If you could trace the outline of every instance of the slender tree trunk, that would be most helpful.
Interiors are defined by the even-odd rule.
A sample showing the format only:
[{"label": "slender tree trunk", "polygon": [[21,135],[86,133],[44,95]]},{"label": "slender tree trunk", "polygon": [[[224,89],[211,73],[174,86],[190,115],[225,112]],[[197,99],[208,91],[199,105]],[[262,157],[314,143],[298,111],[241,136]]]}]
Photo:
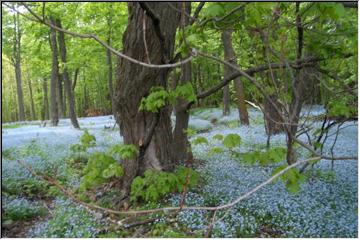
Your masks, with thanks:
[{"label": "slender tree trunk", "polygon": [[[75,102],[73,94],[71,81],[69,77],[68,70],[66,65],[67,61],[66,56],[66,47],[64,34],[63,32],[59,32],[58,38],[60,50],[61,58],[61,60],[64,66],[63,68],[63,72],[62,76],[63,78],[64,86],[68,101],[68,105],[69,115],[71,122],[74,128],[80,128],[77,118],[75,110]],[[61,28],[62,28],[60,20],[57,20],[57,26]]]},{"label": "slender tree trunk", "polygon": [[[297,161],[296,152],[293,146],[294,144],[294,140],[298,127],[299,119],[302,106],[304,101],[304,97],[305,83],[303,82],[304,78],[303,69],[296,69],[295,80],[292,91],[293,96],[292,97],[292,101],[290,105],[290,122],[291,124],[290,129],[287,133],[287,161],[289,165]],[[297,43],[298,43],[297,49],[296,58],[299,62],[302,56],[303,44],[303,30],[300,12],[300,2],[296,2],[296,22],[298,34],[298,39]]]},{"label": "slender tree trunk", "polygon": [[74,74],[74,80],[72,86],[72,92],[75,93],[75,89],[79,73],[80,68],[76,68]]},{"label": "slender tree trunk", "polygon": [[[174,143],[173,141],[174,149],[175,154],[176,152],[177,163],[183,163],[191,161],[193,158],[190,142],[189,143],[186,131],[188,127],[189,117],[189,111],[180,107],[187,103],[186,99],[178,99],[175,107],[176,119],[174,133]],[[192,73],[192,69],[191,62],[181,65],[181,72],[180,85],[183,85],[191,81]],[[189,24],[190,20],[187,16],[191,14],[191,2],[182,2],[182,9],[186,13],[181,15],[181,25],[185,28]]]},{"label": "slender tree trunk", "polygon": [[43,85],[43,91],[44,95],[43,93],[44,99],[43,97],[43,102],[44,108],[43,106],[44,112],[43,119],[46,120],[50,119],[49,118],[49,109],[48,92],[47,80],[48,79],[44,78]]},{"label": "slender tree trunk", "polygon": [[[112,55],[111,51],[107,49],[106,51],[108,68],[108,86],[111,103],[112,111],[112,113],[115,119],[117,118],[116,114],[116,110],[114,100],[113,80],[113,72]],[[108,36],[107,41],[108,45],[111,45],[112,29],[112,20],[113,10],[110,6],[107,19],[108,29]]]},{"label": "slender tree trunk", "polygon": [[230,96],[229,85],[226,85],[223,90],[223,114],[224,116],[228,116],[230,113]]},{"label": "slender tree trunk", "polygon": [[[132,181],[136,176],[141,175],[147,169],[171,170],[174,169],[174,156],[172,148],[172,135],[170,114],[172,109],[167,105],[157,113],[152,113],[138,110],[141,99],[149,94],[152,87],[159,86],[166,88],[167,83],[168,69],[147,68],[130,62],[124,59],[120,59],[115,95],[116,105],[116,110],[119,117],[120,124],[120,129],[124,139],[124,144],[133,144],[139,147],[139,153],[136,159],[123,159],[124,174],[121,188],[123,196],[128,196]],[[144,62],[148,62],[146,54],[145,45],[143,38],[143,19],[145,16],[146,24],[146,43],[151,63],[156,64],[163,64],[169,62],[172,58],[175,42],[175,37],[176,31],[180,18],[180,14],[176,11],[171,10],[166,3],[152,2],[145,2],[146,6],[149,6],[160,21],[152,21],[145,13],[139,2],[128,2],[128,8],[129,14],[128,25],[123,38],[123,53],[129,56]],[[161,30],[162,37],[159,37],[158,25]],[[175,7],[180,8],[180,3],[174,3]]]},{"label": "slender tree trunk", "polygon": [[25,112],[23,95],[22,86],[21,62],[21,32],[19,24],[19,14],[17,13],[15,14],[14,15],[14,43],[13,52],[14,62],[15,72],[17,91],[17,96],[19,112],[19,121],[24,121],[25,119]]},{"label": "slender tree trunk", "polygon": [[[58,104],[57,92],[59,78],[58,57],[58,52],[56,36],[56,32],[53,28],[50,31],[50,41],[52,53],[52,69],[51,74],[50,95],[50,101],[51,117],[51,121],[53,126],[57,126],[59,121]],[[51,22],[55,25],[55,22],[53,18],[51,18]]]},{"label": "slender tree trunk", "polygon": [[63,118],[64,116],[65,111],[64,107],[64,103],[63,86],[63,74],[61,73],[59,73],[58,78],[57,94],[58,100],[57,99],[58,104],[59,118]]},{"label": "slender tree trunk", "polygon": [[[240,78],[236,78],[234,81],[236,95],[237,99],[237,103],[239,112],[239,116],[241,124],[245,125],[249,125],[249,118],[247,109],[245,101],[245,97],[244,88]],[[235,52],[232,45],[232,30],[223,30],[222,35],[222,40],[224,47],[224,57],[225,61],[227,61],[235,65],[237,65]],[[234,70],[227,66],[225,66],[225,77],[233,73],[235,71]],[[224,93],[224,100],[225,98],[225,91]],[[224,106],[225,104],[225,99],[224,101]],[[225,111],[225,106],[224,109]]]},{"label": "slender tree trunk", "polygon": [[33,97],[32,86],[30,77],[28,75],[28,85],[30,97],[31,110],[32,120],[35,120],[36,118],[35,106]]}]

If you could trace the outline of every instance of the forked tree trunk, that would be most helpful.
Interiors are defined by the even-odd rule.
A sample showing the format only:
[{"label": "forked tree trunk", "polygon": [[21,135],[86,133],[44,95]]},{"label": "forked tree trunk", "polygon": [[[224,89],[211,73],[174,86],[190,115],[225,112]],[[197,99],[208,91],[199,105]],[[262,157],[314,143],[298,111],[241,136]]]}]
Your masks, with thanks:
[{"label": "forked tree trunk", "polygon": [[[133,179],[137,176],[143,174],[146,169],[155,169],[172,170],[174,167],[174,157],[172,147],[172,140],[173,140],[170,115],[172,110],[169,106],[162,109],[157,113],[139,111],[139,107],[141,99],[149,94],[152,87],[159,86],[166,88],[166,84],[168,73],[168,69],[161,69],[144,67],[130,62],[124,59],[120,59],[115,95],[116,109],[119,119],[120,130],[124,139],[124,144],[133,144],[139,147],[140,155],[134,159],[123,159],[124,174],[121,189],[123,197],[129,196],[130,188]],[[152,2],[146,3],[158,17],[162,36],[164,36],[163,42],[161,42],[155,31],[155,26],[153,21],[146,15],[138,2],[128,2],[128,25],[123,38],[123,54],[144,62],[148,62],[143,37],[143,19],[145,16],[146,24],[146,42],[151,63],[156,64],[163,64],[172,58],[175,42],[175,34],[180,18],[180,14],[176,11],[172,10],[166,3]],[[152,124],[156,125],[153,135],[149,134]],[[146,138],[151,139],[148,146],[144,146]],[[180,8],[180,3],[174,3],[175,7]]]},{"label": "forked tree trunk", "polygon": [[[239,112],[239,118],[242,125],[249,125],[249,118],[245,101],[245,97],[244,88],[240,78],[235,78],[234,81],[235,90],[237,101],[238,108]],[[223,30],[222,35],[222,40],[224,47],[224,55],[225,61],[227,61],[233,64],[233,65],[237,65],[235,52],[232,45],[232,30]],[[227,66],[225,66],[225,77],[233,73],[235,70]],[[225,88],[224,90],[224,104],[225,106]],[[224,114],[226,108],[224,107]],[[225,87],[228,88],[228,86]]]},{"label": "forked tree trunk", "polygon": [[[176,159],[178,163],[190,163],[193,157],[190,143],[188,139],[186,131],[188,127],[189,117],[189,113],[188,109],[185,109],[181,107],[188,102],[184,99],[180,98],[177,102],[175,109],[176,119],[174,133],[174,139],[173,143],[174,147],[174,152],[176,152]],[[181,66],[181,74],[180,81],[176,81],[178,84],[183,85],[191,81],[192,74],[192,70],[191,61]],[[186,4],[181,6],[185,8],[184,10],[186,14],[181,14],[181,24],[184,28],[190,23],[188,16],[191,12],[191,2],[184,2],[180,4]]]},{"label": "forked tree trunk", "polygon": [[[50,33],[50,43],[52,54],[52,66],[51,75],[50,94],[50,98],[51,122],[53,126],[57,126],[59,121],[58,105],[57,92],[59,77],[58,57],[58,53],[56,35],[56,30],[55,30],[51,28]],[[51,18],[51,21],[54,26],[55,22],[53,18]]]},{"label": "forked tree trunk", "polygon": [[[61,60],[64,66],[63,68],[63,72],[62,76],[63,78],[64,86],[68,101],[68,106],[69,116],[72,124],[74,128],[80,128],[77,118],[75,110],[75,102],[73,94],[71,81],[69,77],[68,69],[66,65],[67,61],[66,56],[66,47],[64,33],[59,31],[58,35],[59,45],[60,50]],[[58,28],[62,28],[60,20],[56,20]]]}]

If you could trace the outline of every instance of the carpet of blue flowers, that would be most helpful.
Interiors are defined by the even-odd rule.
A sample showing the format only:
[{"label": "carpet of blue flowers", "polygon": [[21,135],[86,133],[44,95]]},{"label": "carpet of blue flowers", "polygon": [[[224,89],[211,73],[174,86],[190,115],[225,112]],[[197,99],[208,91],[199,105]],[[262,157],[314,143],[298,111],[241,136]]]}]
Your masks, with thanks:
[{"label": "carpet of blue flowers", "polygon": [[[301,190],[296,194],[289,193],[282,182],[278,181],[267,186],[229,211],[221,212],[217,214],[221,220],[215,223],[212,233],[212,237],[246,237],[265,236],[266,232],[271,232],[270,236],[295,237],[356,237],[358,233],[358,196],[358,161],[336,161],[332,167],[331,161],[321,161],[306,171],[307,181],[301,185]],[[53,176],[66,186],[74,188],[79,185],[80,177],[67,166],[65,160],[69,153],[69,145],[77,143],[83,132],[72,128],[69,119],[62,119],[58,127],[41,127],[39,122],[27,122],[20,127],[3,129],[2,140],[2,180],[8,194],[2,198],[3,207],[8,213],[7,219],[12,221],[19,218],[27,219],[35,215],[43,215],[47,210],[42,208],[43,199],[39,199],[39,194],[44,198],[52,198],[51,213],[28,229],[24,237],[97,237],[108,223],[96,214],[74,203],[58,194],[57,190],[48,186],[18,165],[15,159],[21,159],[36,170]],[[240,161],[225,153],[208,156],[209,145],[196,145],[193,149],[194,157],[202,160],[197,170],[205,181],[200,189],[195,189],[187,194],[186,205],[213,206],[229,202],[269,178],[274,166],[263,167],[245,165]],[[206,137],[212,146],[219,144],[211,137],[219,133],[224,134],[235,133],[241,135],[242,143],[238,151],[244,152],[265,147],[267,138],[265,133],[261,111],[250,109],[250,127],[238,126],[238,112],[233,108],[229,117],[222,117],[221,109],[205,109],[192,112],[189,126],[193,129],[205,131],[193,137],[201,136]],[[97,147],[91,151],[101,151],[107,149],[116,143],[122,142],[118,129],[112,130],[115,121],[109,116],[80,118],[80,125],[96,137]],[[334,151],[336,156],[357,155],[357,131],[358,127],[357,122],[349,122],[342,126]],[[203,211],[185,211],[176,216],[179,223],[191,231],[203,231],[208,225],[212,215]],[[284,146],[285,136],[281,134],[271,137],[271,146]],[[166,201],[168,205],[178,206],[181,196],[173,193]],[[333,136],[329,137],[328,144],[324,146],[324,153],[330,155]],[[320,114],[324,111],[319,105],[311,108],[311,116]],[[299,157],[306,158],[306,150],[300,150]],[[314,124],[319,127],[321,123]]]}]

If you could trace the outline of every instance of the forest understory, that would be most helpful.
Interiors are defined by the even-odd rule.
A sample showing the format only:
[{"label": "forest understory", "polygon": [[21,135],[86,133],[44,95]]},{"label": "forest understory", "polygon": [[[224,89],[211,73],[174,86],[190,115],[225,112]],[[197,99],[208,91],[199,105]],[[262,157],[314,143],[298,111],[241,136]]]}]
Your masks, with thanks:
[{"label": "forest understory", "polygon": [[2,2],[2,146],[1,237],[53,238],[191,237],[208,238],[246,237],[253,238],[357,238],[358,234],[358,2],[152,2],[136,1],[124,2]]},{"label": "forest understory", "polygon": [[[69,119],[62,119],[58,127],[41,127],[40,122],[30,121],[23,124],[11,123],[3,125],[3,165],[2,172],[4,193],[2,198],[6,221],[2,224],[3,236],[10,237],[172,237],[203,237],[212,218],[211,212],[196,210],[185,210],[174,216],[155,214],[144,219],[157,218],[154,222],[129,228],[107,229],[114,224],[108,221],[106,215],[98,211],[92,211],[72,201],[42,180],[35,177],[17,163],[14,159],[21,159],[35,170],[44,173],[52,173],[54,178],[60,179],[69,190],[77,190],[81,181],[81,163],[76,169],[70,159],[74,157],[69,148],[70,144],[76,144],[84,131],[72,128]],[[322,161],[304,171],[307,178],[297,193],[293,194],[286,190],[284,183],[280,181],[268,185],[247,199],[242,201],[232,209],[218,212],[218,217],[222,219],[214,224],[211,237],[356,237],[358,228],[357,211],[358,192],[357,173],[357,161],[338,161],[332,166],[331,161]],[[194,145],[193,150],[195,161],[194,168],[200,175],[201,183],[187,193],[185,204],[189,206],[215,206],[226,203],[245,193],[271,176],[272,171],[280,164],[264,166],[246,164],[242,158],[237,158],[227,153],[208,155],[211,146],[221,146],[218,140],[212,138],[217,134],[227,134],[234,133],[241,136],[242,141],[237,150],[243,152],[266,149],[266,140],[262,113],[255,109],[249,109],[251,126],[239,126],[237,110],[232,107],[230,116],[223,117],[221,109],[194,109],[189,122],[189,127],[201,133],[193,135],[191,140],[201,136],[209,140],[209,145],[205,144]],[[113,145],[123,141],[118,132],[118,126],[113,131],[114,123],[112,116],[79,118],[80,125],[96,138],[96,146],[89,148],[88,153],[98,151],[105,152]],[[357,122],[347,122],[340,131],[334,151],[335,156],[348,155],[357,155]],[[158,201],[138,204],[130,208],[143,209],[166,206],[178,206],[182,193],[168,194]],[[93,201],[108,207],[118,195],[115,188],[101,188]],[[279,134],[271,137],[271,147],[285,146],[285,134]],[[312,106],[311,116],[319,116],[325,111],[321,106]],[[329,137],[324,152],[329,154],[334,135]],[[15,217],[23,216],[25,220],[19,220]],[[298,151],[305,156],[307,151]],[[121,217],[113,216],[118,221]],[[321,125],[320,121],[314,125]]]}]

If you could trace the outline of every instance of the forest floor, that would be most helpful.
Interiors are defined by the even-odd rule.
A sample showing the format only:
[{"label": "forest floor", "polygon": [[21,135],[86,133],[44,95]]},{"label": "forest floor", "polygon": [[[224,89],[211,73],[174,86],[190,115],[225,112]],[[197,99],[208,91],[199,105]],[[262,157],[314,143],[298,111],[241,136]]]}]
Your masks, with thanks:
[{"label": "forest floor", "polygon": [[[3,236],[12,237],[95,237],[103,236],[112,237],[129,236],[125,232],[104,233],[103,227],[106,223],[106,219],[59,195],[56,189],[45,184],[18,165],[15,159],[20,159],[40,172],[50,174],[63,182],[67,187],[75,189],[80,183],[81,176],[68,167],[69,146],[78,142],[83,131],[72,128],[69,119],[61,119],[58,127],[42,127],[40,122],[33,121],[20,124],[3,124],[2,137],[2,190],[2,212],[4,216],[2,223]],[[337,161],[332,165],[332,161],[322,161],[307,169],[305,173],[308,177],[296,194],[289,193],[281,180],[269,185],[228,211],[216,214],[218,218],[224,217],[214,225],[211,237],[358,237],[358,161]],[[221,108],[197,109],[192,111],[189,127],[200,132],[191,138],[201,136],[207,138],[209,145],[199,145],[193,146],[194,157],[200,160],[195,170],[200,173],[202,180],[201,186],[190,191],[187,195],[186,205],[213,206],[226,203],[245,193],[270,177],[272,172],[278,165],[268,166],[246,165],[232,155],[225,153],[208,155],[210,146],[219,145],[212,137],[217,134],[235,133],[240,135],[242,141],[238,151],[243,152],[265,149],[267,140],[262,114],[255,109],[250,109],[250,126],[239,126],[237,109],[232,109],[230,116],[223,117]],[[153,236],[174,237],[189,236],[202,236],[213,214],[202,211],[184,211],[177,215],[175,223],[168,224],[169,219],[164,217],[152,225],[150,232],[141,226],[131,236]],[[114,121],[110,115],[99,117],[79,118],[80,126],[89,130],[96,138],[96,147],[89,149],[90,152],[105,151],[115,144],[123,142],[117,127],[113,131]],[[335,156],[358,155],[358,122],[349,122],[342,126],[333,151]],[[170,194],[161,203],[142,206],[143,209],[169,205],[178,206],[181,194]],[[279,134],[271,138],[271,146],[285,146],[285,135]],[[331,135],[324,147],[324,153],[331,155],[331,148],[335,135]],[[324,112],[321,106],[315,106],[310,109],[311,116],[316,116]],[[299,158],[306,158],[306,150],[299,150]],[[315,126],[319,127],[321,123],[317,122]],[[305,136],[299,136],[305,140]]]}]

